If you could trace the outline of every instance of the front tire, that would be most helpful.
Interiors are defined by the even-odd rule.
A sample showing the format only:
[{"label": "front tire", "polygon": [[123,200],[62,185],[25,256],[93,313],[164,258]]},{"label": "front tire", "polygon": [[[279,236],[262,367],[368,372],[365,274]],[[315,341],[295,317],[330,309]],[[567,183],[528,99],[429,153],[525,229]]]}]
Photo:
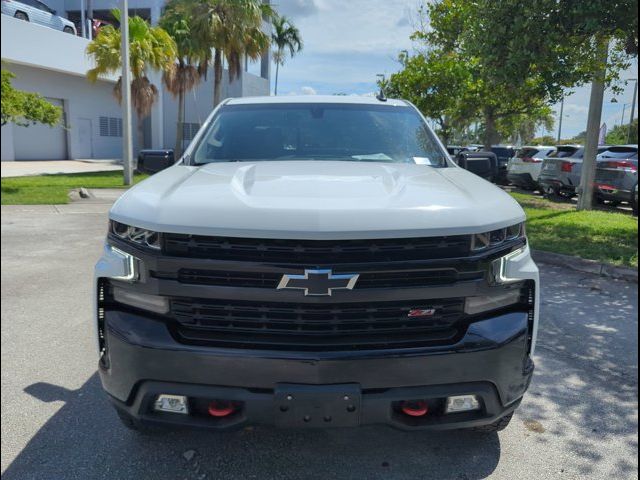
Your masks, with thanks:
[{"label": "front tire", "polygon": [[21,20],[28,21],[29,21],[29,19],[26,13],[18,11],[14,14],[14,18]]},{"label": "front tire", "polygon": [[513,417],[514,413],[513,412],[501,418],[497,421],[491,424],[479,427],[475,427],[471,430],[478,432],[485,433],[489,433],[498,432],[504,430],[508,426],[511,421]]},{"label": "front tire", "polygon": [[74,30],[73,28],[69,26],[65,26],[63,29],[63,31],[64,33],[75,34]]}]

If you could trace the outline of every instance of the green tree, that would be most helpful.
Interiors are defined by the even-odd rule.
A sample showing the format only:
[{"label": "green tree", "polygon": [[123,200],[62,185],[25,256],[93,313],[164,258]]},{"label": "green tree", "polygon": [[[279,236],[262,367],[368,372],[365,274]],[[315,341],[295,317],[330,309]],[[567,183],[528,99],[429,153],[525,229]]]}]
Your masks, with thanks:
[{"label": "green tree", "polygon": [[606,143],[609,145],[632,144],[638,144],[638,119],[635,119],[631,125],[631,130],[629,124],[617,125],[606,135]]},{"label": "green tree", "polygon": [[47,101],[40,95],[36,93],[26,92],[15,89],[11,83],[11,79],[16,77],[13,73],[7,70],[1,69],[1,126],[11,123],[21,126],[28,126],[33,124],[40,123],[51,126],[57,125],[60,121],[62,117],[62,108],[53,105]]},{"label": "green tree", "polygon": [[[474,82],[467,98],[478,108],[484,123],[483,143],[488,147],[500,138],[500,123],[511,123],[514,116],[542,116],[547,105],[555,103],[564,95],[566,89],[590,81],[593,72],[602,67],[593,53],[600,35],[617,35],[614,20],[605,10],[613,3],[612,10],[618,13],[625,12],[627,16],[618,18],[618,29],[624,23],[620,18],[633,18],[630,6],[635,0],[605,2],[601,0],[533,0],[524,3],[519,0],[479,0],[472,2],[464,0],[438,0],[421,9],[421,13],[429,18],[428,28],[423,28],[413,35],[428,50],[438,49],[454,53],[470,70]],[[618,42],[611,57],[611,80],[628,63],[623,54],[623,42]]]},{"label": "green tree", "polygon": [[533,144],[534,145],[545,145],[547,146],[552,145],[556,145],[556,138],[552,136],[546,135],[545,136],[537,137],[533,138],[529,143]]},{"label": "green tree", "polygon": [[270,39],[276,48],[273,54],[274,61],[276,65],[275,84],[274,94],[277,96],[278,90],[278,81],[279,67],[284,65],[287,53],[292,57],[303,48],[303,42],[299,31],[288,18],[281,16],[275,16],[272,22],[273,28],[273,32]]},{"label": "green tree", "polygon": [[453,135],[454,129],[463,129],[475,119],[476,113],[475,105],[469,101],[475,88],[471,70],[467,64],[461,60],[457,52],[438,50],[409,56],[406,52],[399,55],[399,61],[402,66],[402,70],[390,76],[388,80],[382,80],[378,82],[387,96],[403,98],[410,101],[427,117],[436,121],[439,127],[439,134],[445,143],[449,143]]},{"label": "green tree", "polygon": [[175,157],[178,158],[182,155],[185,105],[185,95],[199,83],[201,76],[197,66],[209,58],[208,48],[199,41],[199,37],[193,34],[194,17],[191,15],[200,2],[196,0],[171,0],[167,3],[159,24],[173,39],[176,45],[176,61],[175,68],[163,71],[163,82],[169,92],[178,100],[178,106],[176,130]]},{"label": "green tree", "polygon": [[243,67],[243,58],[254,60],[258,59],[270,47],[270,36],[262,30],[262,23],[264,18],[272,18],[276,12],[267,4],[263,4],[261,0],[203,0],[193,12],[194,23],[193,34],[197,37],[198,42],[208,46],[209,51],[213,50],[213,58],[209,57],[200,67],[200,72],[205,72],[209,61],[213,63],[214,78],[213,106],[218,105],[222,99],[221,94],[223,67],[223,57],[227,62],[228,68],[229,82],[241,76]]},{"label": "green tree", "polygon": [[[138,16],[134,16],[129,19],[129,36],[130,56],[129,60],[132,77],[131,86],[131,94],[132,104],[138,117],[138,145],[142,148],[144,141],[142,120],[150,114],[152,107],[158,96],[158,89],[149,79],[147,75],[149,70],[154,70],[164,72],[172,72],[175,67],[176,52],[176,44],[169,34],[162,28],[150,26],[145,20]],[[119,29],[111,25],[106,25],[100,29],[99,35],[87,45],[87,53],[96,66],[87,72],[88,81],[96,82],[99,78],[120,72],[122,67],[121,48],[121,33]],[[122,98],[121,76],[114,87],[114,95],[120,103]],[[120,10],[112,10],[115,19],[120,20]]]}]

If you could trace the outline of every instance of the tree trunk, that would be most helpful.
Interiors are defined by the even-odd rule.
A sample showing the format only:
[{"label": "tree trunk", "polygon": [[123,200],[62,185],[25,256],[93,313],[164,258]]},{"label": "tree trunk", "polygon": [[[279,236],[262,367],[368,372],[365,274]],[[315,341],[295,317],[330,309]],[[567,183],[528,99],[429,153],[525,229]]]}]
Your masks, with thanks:
[{"label": "tree trunk", "polygon": [[600,128],[606,79],[606,66],[608,58],[608,49],[609,43],[608,39],[599,39],[598,61],[602,63],[602,68],[594,74],[590,99],[586,136],[579,192],[579,197],[577,206],[578,210],[589,210],[593,209],[594,186],[597,164],[596,160],[599,141]]},{"label": "tree trunk", "polygon": [[184,99],[185,93],[181,90],[178,94],[178,116],[177,120],[176,141],[174,155],[175,160],[178,160],[182,156],[183,136],[184,114]]},{"label": "tree trunk", "polygon": [[222,64],[222,57],[220,49],[216,49],[214,55],[214,72],[213,87],[214,85],[213,104],[214,108],[222,101],[221,92],[223,71]]},{"label": "tree trunk", "polygon": [[275,81],[275,86],[274,95],[277,96],[278,92],[278,80],[279,66],[279,62],[276,62],[276,66]]},{"label": "tree trunk", "polygon": [[492,146],[498,143],[499,138],[496,126],[496,120],[493,112],[487,111],[485,114],[485,130],[484,134],[483,143],[485,151],[491,151]]}]

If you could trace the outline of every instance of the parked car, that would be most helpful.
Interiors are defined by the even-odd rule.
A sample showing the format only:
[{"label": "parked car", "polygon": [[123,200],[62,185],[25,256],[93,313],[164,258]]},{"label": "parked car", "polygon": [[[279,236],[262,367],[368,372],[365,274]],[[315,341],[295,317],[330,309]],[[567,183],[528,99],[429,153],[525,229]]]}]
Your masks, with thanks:
[{"label": "parked car", "polygon": [[633,205],[636,192],[636,188],[638,184],[638,145],[622,145],[620,146],[614,146],[609,148],[598,156],[595,181],[596,195],[599,200],[604,200],[616,204],[624,202]]},{"label": "parked car", "polygon": [[1,0],[1,7],[2,14],[10,15],[18,19],[23,20],[72,34],[77,34],[74,23],[69,20],[58,15],[55,11],[39,0]]},{"label": "parked car", "polygon": [[[556,147],[556,150],[548,155],[543,162],[538,181],[543,194],[554,197],[573,198],[577,193],[576,189],[580,184],[584,147],[580,145],[561,145]],[[606,151],[609,147],[603,146],[598,148],[598,154]]]},{"label": "parked car", "polygon": [[507,145],[496,145],[491,147],[491,151],[497,156],[498,164],[498,175],[495,182],[504,184],[507,183],[507,167],[510,160],[516,155],[516,151],[515,147]]},{"label": "parked car", "polygon": [[152,425],[205,427],[216,431],[257,424],[306,428],[383,424],[410,431],[473,428],[486,432],[505,429],[530,384],[539,318],[540,291],[538,269],[532,259],[524,228],[525,212],[506,192],[454,164],[416,107],[401,100],[335,96],[228,98],[213,111],[179,161],[126,191],[110,210],[108,232],[103,253],[95,268],[93,332],[101,384],[126,427],[137,429]]},{"label": "parked car", "polygon": [[464,151],[468,151],[468,148],[466,147],[455,145],[450,145],[446,147],[449,154],[452,159],[455,159],[458,154]]},{"label": "parked car", "polygon": [[510,183],[524,189],[531,190],[539,189],[538,180],[544,159],[557,149],[552,146],[526,146],[519,149],[515,156],[509,162],[507,168],[507,178]]}]

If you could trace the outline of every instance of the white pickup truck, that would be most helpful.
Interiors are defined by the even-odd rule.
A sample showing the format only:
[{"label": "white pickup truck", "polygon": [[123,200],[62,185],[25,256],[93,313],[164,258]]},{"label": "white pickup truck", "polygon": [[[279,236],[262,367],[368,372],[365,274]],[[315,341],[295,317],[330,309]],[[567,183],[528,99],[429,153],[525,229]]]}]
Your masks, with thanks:
[{"label": "white pickup truck", "polygon": [[468,428],[494,432],[506,426],[530,384],[538,320],[538,270],[531,258],[524,227],[525,213],[513,199],[497,187],[456,165],[417,109],[403,100],[338,96],[235,98],[218,105],[178,162],[128,190],[111,208],[105,250],[95,269],[95,327],[102,384],[125,425],[137,429],[157,425],[183,425],[225,429],[250,424],[269,424],[284,427],[328,427],[385,424],[406,430]]}]

